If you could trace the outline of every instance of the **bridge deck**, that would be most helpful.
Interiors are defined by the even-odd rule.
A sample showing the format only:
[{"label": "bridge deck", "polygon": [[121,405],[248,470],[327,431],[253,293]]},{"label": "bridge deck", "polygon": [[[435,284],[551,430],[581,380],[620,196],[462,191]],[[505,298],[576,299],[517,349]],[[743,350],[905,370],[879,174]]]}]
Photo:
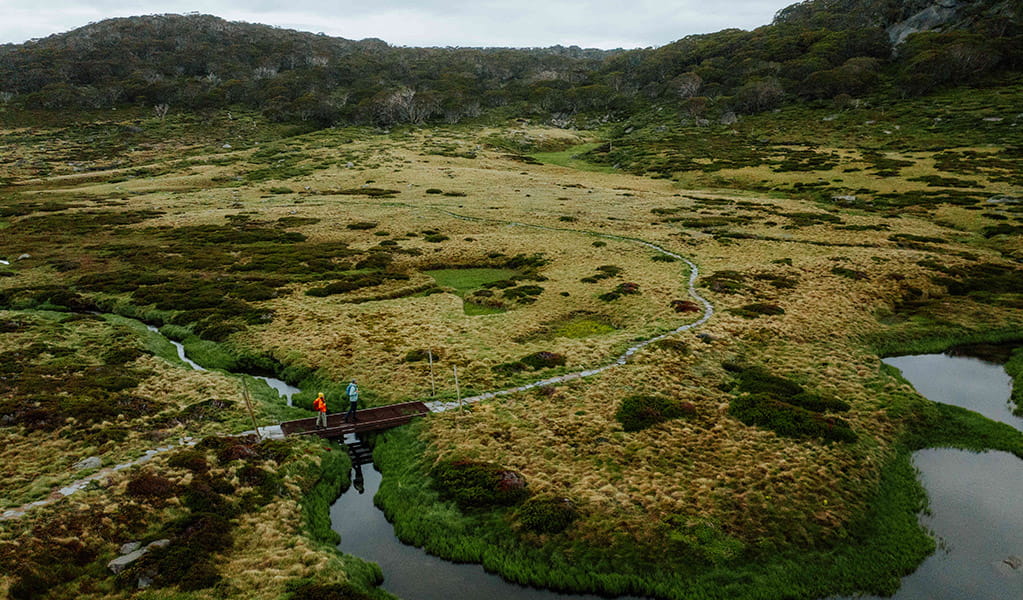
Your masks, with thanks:
[{"label": "bridge deck", "polygon": [[344,413],[329,414],[327,418],[327,428],[318,430],[315,426],[315,417],[282,422],[280,426],[284,435],[314,435],[323,438],[339,438],[346,434],[380,430],[408,423],[415,417],[425,415],[431,411],[423,402],[409,402],[365,409],[356,411],[354,424],[343,422]]}]

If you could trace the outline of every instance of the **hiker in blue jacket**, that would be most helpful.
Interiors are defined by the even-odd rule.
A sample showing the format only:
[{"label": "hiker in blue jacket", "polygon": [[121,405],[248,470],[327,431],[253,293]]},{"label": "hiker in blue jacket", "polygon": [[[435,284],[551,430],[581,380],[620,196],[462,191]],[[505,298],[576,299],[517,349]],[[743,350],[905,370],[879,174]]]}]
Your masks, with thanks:
[{"label": "hiker in blue jacket", "polygon": [[355,379],[353,378],[346,388],[346,393],[349,400],[349,408],[344,417],[344,422],[353,422],[357,421],[355,415],[359,398],[359,390]]}]

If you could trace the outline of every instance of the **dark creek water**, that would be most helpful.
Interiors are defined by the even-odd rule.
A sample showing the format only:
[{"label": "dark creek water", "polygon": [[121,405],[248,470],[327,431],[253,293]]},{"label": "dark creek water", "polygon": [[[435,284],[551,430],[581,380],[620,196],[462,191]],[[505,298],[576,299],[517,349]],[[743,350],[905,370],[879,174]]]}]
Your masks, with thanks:
[{"label": "dark creek water", "polygon": [[498,599],[521,600],[601,600],[598,596],[561,594],[545,590],[525,587],[504,581],[499,576],[488,573],[480,565],[452,563],[428,554],[419,548],[403,544],[395,536],[392,528],[380,510],[375,507],[372,499],[380,485],[381,475],[372,465],[363,465],[361,469],[365,490],[361,493],[354,487],[348,491],[332,506],[330,514],[333,529],[341,535],[339,550],[379,564],[385,576],[382,588],[404,600],[489,600]]},{"label": "dark creek water", "polygon": [[[930,512],[920,516],[920,523],[937,538],[940,548],[914,572],[903,579],[901,589],[892,597],[898,600],[968,599],[973,600],[1023,600],[1023,567],[1013,566],[1023,555],[1023,460],[1004,452],[974,453],[949,449],[929,449],[914,453],[913,460],[930,500]],[[1023,420],[1012,415],[1009,402],[1012,381],[1000,365],[969,357],[939,354],[889,358],[884,362],[899,369],[918,392],[932,400],[963,407],[1023,430]]]},{"label": "dark creek water", "polygon": [[[282,397],[286,400],[287,406],[292,406],[292,398],[293,394],[300,392],[299,388],[292,386],[281,380],[274,378],[262,376],[251,375],[251,377],[264,381]],[[202,371],[206,370],[200,365],[187,357],[183,344],[166,338],[176,349],[179,358],[193,369]],[[150,330],[159,333],[159,330],[155,326],[147,325],[146,327]]]},{"label": "dark creek water", "polygon": [[[1023,600],[1023,567],[1014,567],[1014,561],[1023,556],[1023,460],[1004,452],[973,453],[946,449],[931,449],[915,453],[913,459],[930,499],[930,512],[920,517],[921,523],[939,539],[939,549],[912,574],[904,578],[895,600]],[[450,563],[400,542],[373,500],[382,476],[371,464],[358,468],[363,482],[340,497],[330,510],[333,529],[341,535],[340,550],[380,564],[385,577],[382,588],[406,600],[501,599],[526,600],[597,600],[596,596],[563,594],[511,584],[475,565]],[[936,401],[965,407],[1023,430],[1023,420],[1012,415],[1007,404],[1012,382],[1001,366],[969,357],[941,355],[926,355],[888,358],[885,362],[899,369],[920,393]]]}]

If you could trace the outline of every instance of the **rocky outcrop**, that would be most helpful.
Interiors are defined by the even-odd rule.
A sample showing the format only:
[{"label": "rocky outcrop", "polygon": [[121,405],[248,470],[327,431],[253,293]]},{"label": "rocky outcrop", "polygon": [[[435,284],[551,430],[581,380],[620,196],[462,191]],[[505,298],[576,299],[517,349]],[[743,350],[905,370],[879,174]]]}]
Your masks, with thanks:
[{"label": "rocky outcrop", "polygon": [[132,563],[140,558],[152,549],[162,548],[170,544],[170,539],[161,539],[150,543],[143,547],[140,542],[132,542],[122,545],[120,549],[121,555],[108,563],[108,567],[112,573],[119,574]]},{"label": "rocky outcrop", "polygon": [[900,45],[910,34],[926,31],[938,30],[953,22],[958,17],[959,2],[955,0],[939,0],[904,20],[887,27],[887,33],[893,47]]}]

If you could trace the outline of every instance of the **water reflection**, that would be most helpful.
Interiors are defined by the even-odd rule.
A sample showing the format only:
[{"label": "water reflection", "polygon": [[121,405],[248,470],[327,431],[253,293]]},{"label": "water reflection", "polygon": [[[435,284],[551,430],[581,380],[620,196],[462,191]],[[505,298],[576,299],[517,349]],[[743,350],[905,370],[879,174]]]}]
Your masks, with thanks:
[{"label": "water reflection", "polygon": [[366,467],[364,477],[366,494],[345,493],[331,508],[330,515],[333,529],[341,535],[339,550],[379,564],[385,577],[382,587],[389,592],[405,600],[601,600],[599,596],[564,594],[513,584],[485,571],[480,565],[452,563],[431,555],[418,548],[401,543],[394,535],[392,527],[372,502],[381,482],[381,474],[375,468]]},{"label": "water reflection", "polygon": [[[1004,452],[975,453],[949,449],[929,449],[914,453],[913,460],[930,500],[930,512],[920,516],[920,523],[936,536],[940,548],[913,573],[903,579],[901,589],[892,597],[897,600],[1023,600],[1023,504],[1023,460]],[[939,354],[889,358],[883,362],[900,369],[904,377],[923,395],[932,400],[970,409],[1023,430],[1023,420],[1012,415],[1009,403],[1011,380],[1001,366],[970,357]]]},{"label": "water reflection", "polygon": [[966,356],[952,356],[944,354],[932,354],[886,358],[883,362],[898,369],[920,394],[934,401],[970,409],[994,420],[1002,422],[1023,430],[1023,419],[1012,414],[1010,398],[1012,380],[1001,365]]}]

